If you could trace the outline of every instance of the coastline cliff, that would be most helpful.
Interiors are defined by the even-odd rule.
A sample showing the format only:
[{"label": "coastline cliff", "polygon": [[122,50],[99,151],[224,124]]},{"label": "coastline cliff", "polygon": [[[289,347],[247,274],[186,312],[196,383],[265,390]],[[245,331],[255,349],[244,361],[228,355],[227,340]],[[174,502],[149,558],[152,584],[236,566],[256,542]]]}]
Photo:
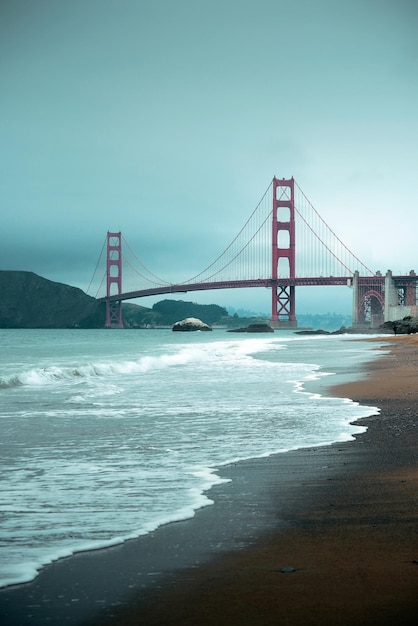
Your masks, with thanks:
[{"label": "coastline cliff", "polygon": [[105,305],[94,298],[85,294],[81,289],[43,278],[32,272],[26,271],[0,270],[0,328],[103,328],[105,321]]}]

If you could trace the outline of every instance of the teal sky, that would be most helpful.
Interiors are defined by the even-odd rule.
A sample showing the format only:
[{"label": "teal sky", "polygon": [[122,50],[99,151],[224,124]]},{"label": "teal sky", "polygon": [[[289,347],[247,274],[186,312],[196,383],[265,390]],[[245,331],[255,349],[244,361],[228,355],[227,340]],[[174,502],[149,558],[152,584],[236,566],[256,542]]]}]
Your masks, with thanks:
[{"label": "teal sky", "polygon": [[[122,230],[131,247],[152,271],[169,281],[180,282],[204,269],[229,243],[252,212],[274,175],[287,178],[293,175],[320,214],[359,258],[372,268],[402,274],[418,268],[417,238],[418,226],[418,4],[413,0],[210,0],[0,0],[0,201],[2,220],[1,269],[23,269],[86,289],[94,270],[107,230]],[[183,294],[179,298],[269,311],[270,296],[264,290],[236,291]],[[332,294],[328,303],[313,289],[298,304],[299,310],[336,311],[351,301],[349,290]]]}]

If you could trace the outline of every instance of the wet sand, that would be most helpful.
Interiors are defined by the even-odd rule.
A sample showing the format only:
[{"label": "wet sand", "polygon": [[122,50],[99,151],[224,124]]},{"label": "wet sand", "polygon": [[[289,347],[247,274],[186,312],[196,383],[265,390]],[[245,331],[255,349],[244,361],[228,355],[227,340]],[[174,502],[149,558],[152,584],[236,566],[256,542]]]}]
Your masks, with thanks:
[{"label": "wet sand", "polygon": [[[417,624],[418,611],[418,338],[414,336],[390,338],[391,353],[369,364],[367,373],[361,381],[333,388],[331,393],[380,407],[380,415],[361,421],[369,427],[367,433],[356,437],[356,442],[332,446],[304,454],[309,458],[316,456],[312,478],[304,479],[304,485],[293,484],[294,496],[282,516],[288,528],[279,528],[255,546],[237,554],[231,554],[199,570],[190,570],[181,574],[170,588],[150,593],[145,599],[113,620],[112,624],[183,625],[319,625]],[[324,453],[323,460],[337,471],[318,476],[316,460]],[[282,572],[285,567],[295,568],[290,573]]]},{"label": "wet sand", "polygon": [[380,408],[380,414],[361,421],[369,429],[351,442],[304,450],[241,463],[222,470],[221,474],[233,482],[213,488],[214,505],[198,512],[194,519],[166,526],[151,535],[108,550],[77,555],[47,567],[33,583],[0,592],[0,616],[3,626],[72,624],[128,626],[283,625],[410,625],[417,623],[418,597],[418,338],[414,336],[389,337],[390,353],[370,363],[361,381],[334,388],[329,392]]}]

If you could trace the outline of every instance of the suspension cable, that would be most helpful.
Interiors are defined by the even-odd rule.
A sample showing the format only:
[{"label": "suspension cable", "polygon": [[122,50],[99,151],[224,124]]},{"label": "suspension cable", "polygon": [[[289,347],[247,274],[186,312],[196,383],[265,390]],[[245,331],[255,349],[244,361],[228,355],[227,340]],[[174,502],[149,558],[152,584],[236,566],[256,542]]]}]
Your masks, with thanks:
[{"label": "suspension cable", "polygon": [[[208,280],[219,274],[222,271],[232,264],[232,262],[236,260],[249,246],[264,225],[267,221],[271,215],[268,215],[257,230],[253,235],[239,251],[222,267],[217,271],[212,274],[205,279]],[[207,268],[208,269],[213,266],[214,262],[212,265]],[[202,272],[198,277],[199,276],[204,273]],[[226,249],[229,249],[230,245],[229,247]],[[199,281],[202,282],[204,281]]]},{"label": "suspension cable", "polygon": [[[271,182],[253,211],[245,223],[231,242],[215,260],[202,271],[188,280],[177,284],[186,285],[192,283],[210,282],[228,268],[241,256],[241,261],[238,268],[232,273],[247,276],[252,273],[258,277],[268,272],[268,251],[272,245],[268,240],[269,236],[266,225],[271,216],[271,209],[266,200],[272,186]],[[357,264],[370,275],[374,275],[373,271],[369,268],[354,254],[348,248],[328,225],[315,208],[295,180],[295,185],[303,200],[306,204],[303,209],[304,213],[309,213],[308,207],[312,210],[313,214],[305,215],[294,205],[294,210],[306,227],[301,230],[303,241],[302,249],[304,253],[309,246],[310,230],[318,247],[318,252],[323,251],[323,255],[319,257],[322,265],[325,259],[326,275],[342,267],[349,273],[354,273],[349,266]],[[173,283],[162,279],[149,270],[133,251],[126,239],[122,237],[125,246],[145,274],[132,264],[124,255],[123,260],[135,273],[148,283],[155,286],[173,285]],[[94,272],[88,288],[90,290],[105,248],[105,240]],[[280,198],[287,197],[285,188],[282,188]],[[331,247],[336,247],[335,253]],[[326,254],[330,255],[328,262]],[[254,228],[254,232],[248,232]],[[103,277],[99,290],[103,283]],[[340,248],[335,243],[339,244]]]},{"label": "suspension cable", "polygon": [[[86,293],[88,293],[91,287],[97,271],[102,258],[103,253],[106,243],[106,237],[105,237],[101,251],[98,258],[96,266],[89,284],[87,289]],[[101,283],[102,285],[103,280],[103,278]]]},{"label": "suspension cable", "polygon": [[303,221],[308,228],[313,234],[317,241],[319,241],[334,258],[350,273],[352,273],[352,269],[346,266],[328,246],[319,236],[313,229],[311,226],[304,217],[299,211],[296,207],[294,207],[295,211]]},{"label": "suspension cable", "polygon": [[[259,202],[241,229],[235,237],[227,247],[212,263],[199,273],[193,277],[181,284],[185,284],[193,282],[199,282],[197,279],[203,275],[213,267],[230,249],[237,240],[251,220],[257,211],[264,200],[271,187],[272,183],[270,183]],[[232,260],[227,263],[224,267],[226,267],[240,254],[238,253]],[[213,276],[219,273],[223,268],[213,275]]]},{"label": "suspension cable", "polygon": [[98,288],[96,292],[95,298],[97,299],[97,298],[102,287],[104,281],[106,277],[106,270],[103,274],[101,281]]},{"label": "suspension cable", "polygon": [[[349,249],[329,226],[321,216],[312,204],[295,180],[295,184],[299,191],[302,195],[305,200],[309,205],[319,219],[343,247],[360,265],[372,275],[375,273],[369,268]],[[314,233],[323,244],[325,245],[319,237]],[[344,265],[337,256],[336,258]],[[298,210],[298,214],[302,217],[300,214]],[[334,255],[334,254],[330,251]]]},{"label": "suspension cable", "polygon": [[145,271],[149,273],[152,277],[156,279],[157,283],[148,279],[144,276],[138,271],[127,261],[126,257],[123,259],[129,264],[131,268],[143,278],[154,284],[163,285],[161,284],[170,285],[171,283],[164,280],[152,273],[135,254],[127,241],[123,235],[122,237],[123,241],[135,259],[141,266]]},{"label": "suspension cable", "polygon": [[[152,284],[157,286],[161,286],[161,282],[156,282],[151,280],[147,277],[142,274],[139,270],[135,268],[125,256],[123,256],[123,260],[135,273],[146,281]],[[163,281],[166,285],[167,285],[171,284],[164,281]],[[154,276],[151,272],[149,273],[153,276]]]}]

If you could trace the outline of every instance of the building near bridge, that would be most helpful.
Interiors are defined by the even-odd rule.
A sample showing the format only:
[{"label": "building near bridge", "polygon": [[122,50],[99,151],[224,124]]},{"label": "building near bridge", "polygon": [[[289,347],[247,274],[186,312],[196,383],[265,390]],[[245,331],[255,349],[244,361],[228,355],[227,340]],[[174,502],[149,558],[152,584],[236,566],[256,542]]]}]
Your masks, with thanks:
[{"label": "building near bridge", "polygon": [[378,271],[374,277],[360,277],[357,271],[352,278],[353,297],[353,326],[361,327],[368,326],[376,329],[385,322],[399,320],[409,316],[418,317],[417,294],[418,277],[413,269],[406,276],[393,276],[392,270],[387,270],[385,277]]}]

